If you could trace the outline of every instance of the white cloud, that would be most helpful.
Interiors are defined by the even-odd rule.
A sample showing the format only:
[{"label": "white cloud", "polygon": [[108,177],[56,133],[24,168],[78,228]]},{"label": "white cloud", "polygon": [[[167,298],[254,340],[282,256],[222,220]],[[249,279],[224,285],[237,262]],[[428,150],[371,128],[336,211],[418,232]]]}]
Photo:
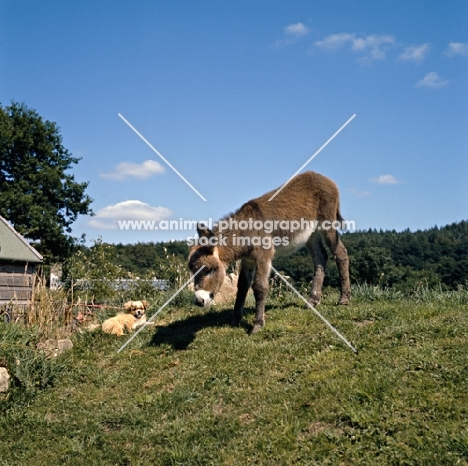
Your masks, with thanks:
[{"label": "white cloud", "polygon": [[425,44],[407,46],[399,57],[400,61],[406,61],[421,62],[426,56],[429,50],[429,43],[423,43]]},{"label": "white cloud", "polygon": [[275,42],[273,46],[285,46],[295,42],[310,33],[310,29],[301,22],[293,23],[283,28],[285,37]]},{"label": "white cloud", "polygon": [[388,174],[385,175],[381,175],[373,178],[371,181],[378,184],[385,185],[392,185],[401,183],[393,176]]},{"label": "white cloud", "polygon": [[441,77],[435,72],[429,72],[424,78],[417,82],[415,86],[418,87],[436,88],[440,88],[445,86],[450,82],[447,80],[445,80]]},{"label": "white cloud", "polygon": [[468,56],[468,43],[450,42],[452,43],[449,43],[448,47],[445,53],[450,57],[458,55],[463,56]]},{"label": "white cloud", "polygon": [[94,228],[110,230],[114,230],[118,228],[118,220],[153,220],[157,222],[171,217],[172,213],[167,207],[153,207],[148,204],[138,200],[128,200],[112,205],[107,206],[99,210],[94,217],[92,217],[88,223],[88,225]]},{"label": "white cloud", "polygon": [[338,34],[333,34],[326,36],[323,40],[314,42],[314,45],[319,48],[329,51],[335,51],[342,47],[348,42],[354,42],[355,36],[351,34],[347,33],[340,33]]},{"label": "white cloud", "polygon": [[113,172],[100,174],[100,176],[106,179],[121,180],[131,176],[141,180],[146,179],[154,175],[164,173],[166,169],[161,164],[153,160],[147,160],[141,164],[130,162],[124,162],[117,164]]},{"label": "white cloud", "polygon": [[315,42],[314,46],[320,49],[333,52],[349,44],[352,51],[359,53],[361,53],[360,61],[371,61],[377,59],[383,59],[386,57],[385,53],[385,49],[389,46],[395,43],[395,38],[391,35],[382,34],[378,35],[368,35],[363,37],[359,37],[354,33],[339,33],[328,35],[323,39]]},{"label": "white cloud", "polygon": [[310,31],[302,22],[298,22],[298,23],[291,24],[285,27],[284,31],[287,36],[297,37],[301,37],[307,35]]}]

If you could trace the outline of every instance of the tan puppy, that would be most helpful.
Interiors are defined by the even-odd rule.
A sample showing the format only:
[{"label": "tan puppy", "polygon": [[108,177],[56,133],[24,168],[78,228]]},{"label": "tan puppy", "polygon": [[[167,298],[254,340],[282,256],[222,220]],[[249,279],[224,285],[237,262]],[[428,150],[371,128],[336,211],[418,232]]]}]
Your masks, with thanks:
[{"label": "tan puppy", "polygon": [[129,332],[145,324],[146,322],[146,310],[149,304],[145,299],[141,301],[130,301],[124,304],[124,307],[127,313],[120,313],[115,316],[104,321],[102,325],[102,332],[123,336],[125,328]]},{"label": "tan puppy", "polygon": [[146,300],[142,300],[140,301],[129,301],[124,304],[124,307],[127,312],[135,311],[139,310],[143,311],[143,314],[145,312],[149,305],[147,301]]}]

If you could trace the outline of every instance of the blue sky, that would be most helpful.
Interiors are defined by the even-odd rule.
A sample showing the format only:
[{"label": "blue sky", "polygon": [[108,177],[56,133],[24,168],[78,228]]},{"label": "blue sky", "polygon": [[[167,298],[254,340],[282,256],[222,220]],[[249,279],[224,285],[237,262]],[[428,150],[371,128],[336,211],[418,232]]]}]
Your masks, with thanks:
[{"label": "blue sky", "polygon": [[[179,1],[5,1],[0,2],[0,103],[5,106],[13,100],[25,103],[45,118],[59,123],[65,147],[82,159],[73,171],[78,181],[88,181],[96,217],[81,217],[74,225],[74,234],[91,240],[101,236],[105,241],[129,243],[186,238],[194,231],[119,231],[117,219],[167,220],[219,218],[239,207],[242,203],[280,186],[353,115],[357,117],[306,167],[332,178],[340,187],[342,215],[355,222],[358,229],[423,229],[468,218],[468,3],[464,1],[399,0],[387,1]],[[119,113],[129,122],[207,199],[203,200],[126,125]]]}]

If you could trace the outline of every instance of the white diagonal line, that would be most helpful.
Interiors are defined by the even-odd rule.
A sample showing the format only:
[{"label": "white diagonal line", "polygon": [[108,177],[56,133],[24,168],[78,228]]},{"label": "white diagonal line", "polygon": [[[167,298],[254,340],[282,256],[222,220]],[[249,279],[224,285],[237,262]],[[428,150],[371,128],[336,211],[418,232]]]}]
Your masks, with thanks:
[{"label": "white diagonal line", "polygon": [[270,197],[269,202],[301,171],[307,165],[330,143],[356,116],[356,113],[350,118],[349,118],[347,122],[343,125],[313,154],[295,173],[278,189],[274,195]]},{"label": "white diagonal line", "polygon": [[196,193],[202,200],[207,201],[207,200],[179,171],[159,152],[140,132],[127,120],[125,118],[120,112],[118,115],[137,135],[157,154],[176,174]]},{"label": "white diagonal line", "polygon": [[163,304],[155,314],[153,314],[149,320],[133,334],[131,338],[117,351],[117,353],[121,352],[144,328],[150,322],[177,296],[196,276],[206,265],[202,265],[202,267],[188,280]]},{"label": "white diagonal line", "polygon": [[273,266],[271,266],[272,269],[287,286],[299,297],[303,300],[308,307],[312,309],[319,318],[338,336],[341,340],[345,342],[348,347],[355,353],[357,353],[357,349],[353,347],[345,337],[340,333],[311,305],[309,301],[304,298]]}]

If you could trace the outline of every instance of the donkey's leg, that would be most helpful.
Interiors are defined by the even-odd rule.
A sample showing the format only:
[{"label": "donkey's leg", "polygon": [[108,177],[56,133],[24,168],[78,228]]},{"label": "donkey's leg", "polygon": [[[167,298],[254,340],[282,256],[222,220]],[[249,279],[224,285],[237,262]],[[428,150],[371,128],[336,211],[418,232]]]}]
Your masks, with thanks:
[{"label": "donkey's leg", "polygon": [[234,325],[239,325],[243,315],[243,311],[247,293],[251,285],[252,281],[255,271],[255,267],[253,263],[248,263],[243,260],[239,274],[237,286],[237,293],[234,308]]},{"label": "donkey's leg", "polygon": [[340,285],[341,289],[340,298],[338,304],[343,305],[349,304],[351,294],[349,272],[349,262],[347,250],[341,240],[337,231],[332,229],[326,231],[322,231],[322,235],[323,235],[327,244],[334,255],[336,262],[340,278]]},{"label": "donkey's leg", "polygon": [[325,270],[328,257],[320,237],[319,233],[313,233],[306,244],[308,249],[311,254],[314,265],[314,275],[312,283],[312,288],[309,300],[313,305],[318,305],[321,300],[323,282],[325,275]]},{"label": "donkey's leg", "polygon": [[265,260],[258,263],[252,287],[256,303],[254,323],[251,333],[256,333],[265,325],[265,317],[264,313],[265,309],[265,302],[268,292],[268,282],[271,266],[271,260]]}]

